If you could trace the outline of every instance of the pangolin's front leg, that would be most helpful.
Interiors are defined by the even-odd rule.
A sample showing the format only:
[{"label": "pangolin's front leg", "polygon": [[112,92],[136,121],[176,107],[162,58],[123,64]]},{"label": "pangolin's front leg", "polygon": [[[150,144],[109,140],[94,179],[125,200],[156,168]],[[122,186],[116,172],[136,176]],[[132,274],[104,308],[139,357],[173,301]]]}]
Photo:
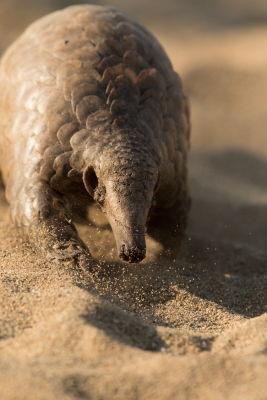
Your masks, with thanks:
[{"label": "pangolin's front leg", "polygon": [[78,235],[76,228],[72,222],[62,194],[52,189],[46,182],[40,181],[37,177],[30,180],[25,178],[25,176],[19,176],[19,171],[16,177],[16,184],[11,188],[7,188],[8,195],[11,206],[11,217],[19,229],[29,241],[40,249],[48,261],[61,261],[68,262],[72,267],[76,266],[88,271],[92,269],[93,265],[93,259],[87,247]]},{"label": "pangolin's front leg", "polygon": [[[191,204],[191,200],[187,188],[183,188],[179,193],[178,198],[171,207],[163,208],[165,207],[158,207],[155,200],[155,204],[151,209],[147,226],[147,233],[153,237],[157,241],[161,243],[166,250],[171,254],[170,249],[175,252],[180,248],[186,227],[187,227],[188,213]],[[170,194],[167,198],[171,198]]]}]

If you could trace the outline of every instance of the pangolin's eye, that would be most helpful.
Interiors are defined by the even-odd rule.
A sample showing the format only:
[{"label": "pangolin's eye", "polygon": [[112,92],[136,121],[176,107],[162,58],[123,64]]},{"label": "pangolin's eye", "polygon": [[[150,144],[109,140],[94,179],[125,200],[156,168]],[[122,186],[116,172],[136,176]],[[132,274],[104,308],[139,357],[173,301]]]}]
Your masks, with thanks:
[{"label": "pangolin's eye", "polygon": [[102,185],[101,187],[97,187],[94,193],[94,198],[95,202],[96,202],[101,205],[104,203],[105,195],[106,191],[105,193],[105,189]]}]

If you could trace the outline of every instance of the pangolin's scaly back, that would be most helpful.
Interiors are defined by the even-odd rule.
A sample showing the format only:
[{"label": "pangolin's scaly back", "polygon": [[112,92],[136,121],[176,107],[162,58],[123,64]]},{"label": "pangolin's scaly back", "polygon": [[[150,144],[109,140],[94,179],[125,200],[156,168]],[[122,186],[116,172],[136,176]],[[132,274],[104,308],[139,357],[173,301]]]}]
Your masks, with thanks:
[{"label": "pangolin's scaly back", "polygon": [[[50,182],[51,187],[63,192],[72,185],[81,180],[81,173],[88,156],[94,157],[94,152],[98,154],[109,151],[116,155],[116,146],[122,146],[125,132],[132,137],[125,145],[125,151],[138,145],[138,157],[147,157],[147,153],[153,153],[154,161],[160,163],[160,187],[158,201],[167,207],[173,204],[186,179],[185,161],[188,147],[189,131],[188,106],[182,91],[180,79],[173,70],[168,58],[155,38],[133,18],[114,9],[84,5],[71,7],[48,16],[31,25],[6,53],[1,63],[0,77],[1,165],[4,179],[8,184],[9,197],[12,190],[18,190],[19,181],[16,177],[16,165],[23,165],[24,175],[29,181],[28,190],[35,196],[39,180]],[[14,213],[19,211],[12,205]]]}]

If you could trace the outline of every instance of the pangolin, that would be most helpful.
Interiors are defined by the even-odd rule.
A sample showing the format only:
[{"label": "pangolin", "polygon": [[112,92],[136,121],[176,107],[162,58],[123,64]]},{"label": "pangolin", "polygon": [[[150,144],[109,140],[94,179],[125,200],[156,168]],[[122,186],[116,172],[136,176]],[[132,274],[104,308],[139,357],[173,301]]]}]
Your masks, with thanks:
[{"label": "pangolin", "polygon": [[23,236],[42,250],[48,260],[68,260],[90,270],[93,262],[89,250],[79,236],[73,222],[75,214],[81,214],[92,201],[98,203],[107,217],[114,234],[120,258],[129,262],[140,262],[146,255],[145,233],[149,214],[154,222],[174,216],[176,231],[184,230],[190,202],[188,189],[186,160],[188,151],[190,126],[188,101],[183,92],[181,81],[159,43],[136,19],[113,8],[88,5],[78,5],[55,12],[33,23],[10,47],[3,55],[0,66],[0,166],[13,221]]}]

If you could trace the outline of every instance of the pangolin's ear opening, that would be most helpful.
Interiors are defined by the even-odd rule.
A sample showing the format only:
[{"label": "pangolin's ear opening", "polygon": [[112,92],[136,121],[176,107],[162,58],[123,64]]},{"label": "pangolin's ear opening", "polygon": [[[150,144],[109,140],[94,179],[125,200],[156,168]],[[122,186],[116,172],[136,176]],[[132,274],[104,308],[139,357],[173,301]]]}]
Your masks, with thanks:
[{"label": "pangolin's ear opening", "polygon": [[96,188],[98,185],[98,179],[95,172],[94,168],[92,166],[88,166],[84,171],[83,175],[83,179],[84,183],[86,189],[92,197],[94,196],[94,192]]}]

